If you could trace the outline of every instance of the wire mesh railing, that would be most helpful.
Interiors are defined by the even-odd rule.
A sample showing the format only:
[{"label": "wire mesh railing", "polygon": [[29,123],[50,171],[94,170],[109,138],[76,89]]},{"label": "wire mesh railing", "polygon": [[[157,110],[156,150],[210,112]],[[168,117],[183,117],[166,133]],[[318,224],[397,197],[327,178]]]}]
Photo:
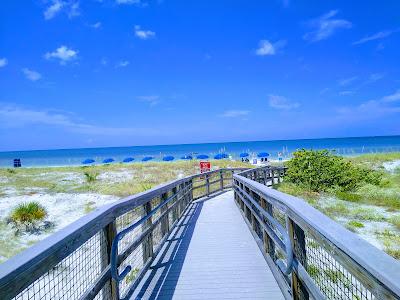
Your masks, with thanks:
[{"label": "wire mesh railing", "polygon": [[[369,244],[353,233],[347,230],[310,206],[304,201],[267,187],[280,182],[285,172],[285,168],[274,168],[264,167],[244,171],[234,176],[235,199],[255,237],[279,285],[286,298],[301,299],[327,299],[350,300],[391,299],[400,299],[400,263],[382,251]],[[288,264],[292,261],[291,274],[283,272],[280,265],[283,261]],[[282,233],[281,225],[290,238],[290,245],[286,242]],[[287,251],[288,247],[294,251]]]},{"label": "wire mesh railing", "polygon": [[[216,170],[179,179],[99,208],[30,248],[7,261],[0,266],[0,299],[36,300],[49,299],[122,299],[128,297],[137,285],[180,217],[194,200],[231,187],[233,174],[245,170],[242,168]],[[114,266],[116,270],[112,269],[112,244],[116,245],[117,253]],[[118,280],[114,280],[113,272],[119,275],[125,270],[129,270]]]}]

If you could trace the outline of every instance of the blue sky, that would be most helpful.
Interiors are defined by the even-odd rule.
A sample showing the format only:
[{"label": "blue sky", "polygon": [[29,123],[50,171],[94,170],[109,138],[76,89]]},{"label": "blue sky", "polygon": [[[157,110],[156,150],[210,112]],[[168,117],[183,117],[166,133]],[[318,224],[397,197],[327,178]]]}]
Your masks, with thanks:
[{"label": "blue sky", "polygon": [[381,1],[312,1],[277,0],[265,1],[240,1],[52,0],[16,1],[2,1],[0,13],[0,150],[50,149],[56,148],[139,145],[233,141],[400,134],[400,1]]}]

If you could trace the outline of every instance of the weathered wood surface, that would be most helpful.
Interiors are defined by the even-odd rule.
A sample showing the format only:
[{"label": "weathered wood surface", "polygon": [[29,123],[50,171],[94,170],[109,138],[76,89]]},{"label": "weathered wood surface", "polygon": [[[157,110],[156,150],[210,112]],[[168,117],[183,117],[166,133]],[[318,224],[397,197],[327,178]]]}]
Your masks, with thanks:
[{"label": "weathered wood surface", "polygon": [[196,201],[180,222],[178,227],[171,234],[150,268],[141,281],[131,299],[284,299],[280,290],[267,264],[246,224],[243,220],[233,198],[233,192],[231,191],[209,199]]},{"label": "weathered wood surface", "polygon": [[400,299],[400,263],[382,251],[376,248],[357,235],[349,231],[300,199],[269,188],[253,180],[244,177],[240,175],[233,175],[238,182],[269,201],[273,206],[277,207],[282,211],[295,223],[310,234],[339,262],[379,299]]}]

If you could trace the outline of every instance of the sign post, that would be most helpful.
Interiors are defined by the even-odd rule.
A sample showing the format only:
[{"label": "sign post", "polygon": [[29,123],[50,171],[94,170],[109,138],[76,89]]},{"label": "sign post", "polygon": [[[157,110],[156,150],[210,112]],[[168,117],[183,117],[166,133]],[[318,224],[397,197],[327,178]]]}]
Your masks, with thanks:
[{"label": "sign post", "polygon": [[207,161],[201,161],[200,164],[200,173],[204,173],[210,171],[211,169],[211,163]]}]

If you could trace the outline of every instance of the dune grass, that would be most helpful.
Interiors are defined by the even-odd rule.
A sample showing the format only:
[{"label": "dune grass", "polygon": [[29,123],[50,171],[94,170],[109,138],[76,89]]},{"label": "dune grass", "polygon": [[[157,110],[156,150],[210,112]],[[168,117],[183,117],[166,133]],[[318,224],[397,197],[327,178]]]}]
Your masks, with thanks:
[{"label": "dune grass", "polygon": [[47,212],[45,208],[40,204],[36,202],[28,202],[20,204],[11,211],[10,217],[11,221],[15,223],[16,224],[26,224],[24,225],[34,224],[35,222],[43,220],[47,215]]},{"label": "dune grass", "polygon": [[[89,192],[110,195],[125,196],[137,193],[163,183],[182,177],[197,173],[199,173],[199,162],[195,160],[191,161],[161,162],[152,162],[125,164],[119,163],[103,165],[31,168],[9,169],[0,168],[0,178],[7,178],[4,182],[0,180],[0,192],[4,197],[6,189],[15,189],[18,194],[22,195],[39,192],[48,193],[80,193]],[[251,165],[240,162],[224,160],[211,160],[212,168],[241,167],[251,167]],[[120,172],[126,172],[126,177],[113,181],[109,181],[100,179],[101,175],[118,173]],[[68,176],[73,178],[73,180],[66,180]]]}]

